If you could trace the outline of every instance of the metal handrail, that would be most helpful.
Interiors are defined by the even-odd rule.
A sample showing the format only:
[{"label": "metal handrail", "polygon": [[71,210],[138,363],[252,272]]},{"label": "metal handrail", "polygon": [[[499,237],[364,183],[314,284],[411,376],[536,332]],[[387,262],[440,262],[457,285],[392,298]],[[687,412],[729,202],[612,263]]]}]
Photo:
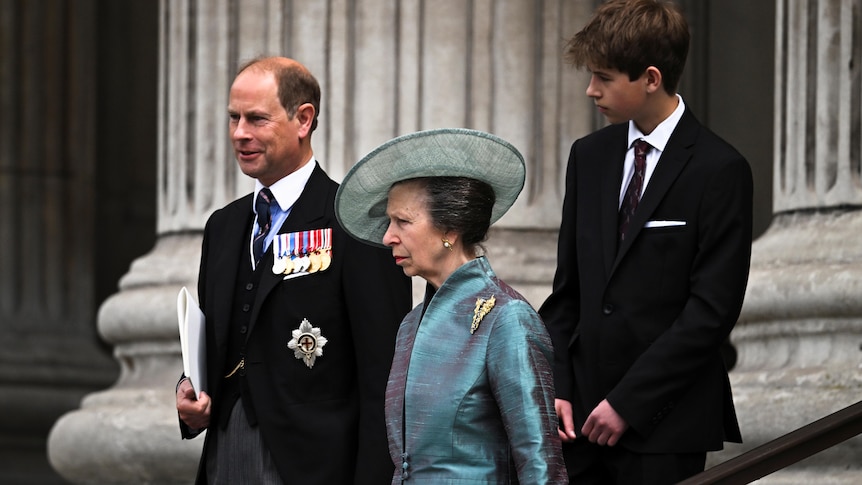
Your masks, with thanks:
[{"label": "metal handrail", "polygon": [[843,409],[713,467],[678,484],[679,485],[733,485],[750,483],[780,469],[787,467],[826,449],[862,433],[862,400]]}]

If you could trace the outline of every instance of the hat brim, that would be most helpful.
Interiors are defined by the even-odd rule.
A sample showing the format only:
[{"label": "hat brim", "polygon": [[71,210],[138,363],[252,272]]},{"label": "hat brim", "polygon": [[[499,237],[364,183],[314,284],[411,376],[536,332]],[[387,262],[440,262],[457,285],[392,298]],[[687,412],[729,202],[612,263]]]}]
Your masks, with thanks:
[{"label": "hat brim", "polygon": [[375,149],[354,165],[345,176],[337,192],[335,203],[336,215],[341,225],[350,235],[367,243],[385,248],[382,240],[390,222],[385,213],[389,190],[394,183],[411,178],[441,176],[474,178],[489,184],[494,190],[496,199],[491,214],[491,224],[500,219],[514,203],[523,187],[525,179],[525,162],[520,152],[505,140],[485,132],[459,128],[447,128],[416,132],[392,139]]}]

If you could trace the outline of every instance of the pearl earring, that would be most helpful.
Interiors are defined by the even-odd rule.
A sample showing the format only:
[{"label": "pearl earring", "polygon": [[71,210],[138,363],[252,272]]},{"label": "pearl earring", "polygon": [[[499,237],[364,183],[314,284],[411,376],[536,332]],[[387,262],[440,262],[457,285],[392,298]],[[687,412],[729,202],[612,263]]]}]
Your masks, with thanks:
[{"label": "pearl earring", "polygon": [[450,251],[452,251],[452,245],[450,241],[448,239],[444,238],[442,239],[443,243],[443,246]]}]

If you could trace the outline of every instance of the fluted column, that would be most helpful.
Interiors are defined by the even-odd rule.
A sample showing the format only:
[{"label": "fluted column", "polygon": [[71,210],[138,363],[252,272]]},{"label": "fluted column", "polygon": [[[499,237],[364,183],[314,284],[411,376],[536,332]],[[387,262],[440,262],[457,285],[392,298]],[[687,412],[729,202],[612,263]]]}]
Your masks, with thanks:
[{"label": "fluted column", "polygon": [[160,7],[158,153],[153,168],[158,171],[157,198],[157,241],[154,250],[134,261],[129,272],[119,281],[119,292],[103,302],[98,314],[98,329],[104,340],[114,346],[114,354],[121,368],[119,380],[109,389],[86,396],[79,410],[66,415],[55,424],[49,440],[49,457],[54,468],[72,483],[151,483],[155,484],[192,483],[204,440],[180,440],[173,388],[182,370],[179,352],[175,298],[180,287],[187,286],[195,293],[200,247],[200,233],[208,214],[250,187],[234,163],[227,139],[226,114],[228,83],[237,61],[230,57],[236,54],[237,37],[230,36],[232,13],[227,7],[235,2],[163,0]]},{"label": "fluted column", "polygon": [[[93,330],[97,273],[94,247],[96,230],[96,123],[90,106],[96,90],[90,81],[96,68],[91,54],[95,44],[94,2],[82,1],[72,8],[66,1],[57,1],[47,10],[43,2],[0,1],[0,483],[22,483],[25,479],[54,484],[57,479],[43,453],[51,423],[65,412],[76,407],[82,396],[111,382],[116,377],[116,366]],[[68,63],[64,59],[77,56],[82,62]],[[67,119],[77,120],[68,126]]]},{"label": "fluted column", "polygon": [[360,157],[389,138],[416,130],[447,126],[470,127],[494,132],[521,148],[528,162],[528,187],[511,213],[499,224],[489,249],[496,269],[537,303],[549,292],[554,264],[555,239],[563,188],[561,155],[575,136],[588,132],[591,111],[572,70],[561,63],[561,42],[592,9],[591,1],[473,0],[400,1],[396,0],[242,0],[161,0],[160,27],[158,187],[158,241],[152,252],[139,258],[120,282],[120,291],[101,306],[98,323],[103,338],[114,346],[122,375],[111,388],[85,397],[80,409],[61,418],[52,431],[49,452],[53,466],[74,483],[189,483],[194,475],[202,440],[180,441],[174,402],[174,385],[181,371],[175,310],[176,293],[183,284],[195,289],[201,232],[209,213],[252,189],[252,181],[239,172],[228,141],[226,108],[229,86],[238,64],[260,54],[287,55],[307,65],[320,81],[323,93],[319,127],[312,138],[316,157],[337,181]]},{"label": "fluted column", "polygon": [[[862,124],[862,16],[861,0],[777,0],[774,198],[774,220],[768,231],[754,243],[749,286],[740,321],[731,337],[739,352],[738,366],[732,376],[745,445],[731,448],[724,458],[779,436],[862,399],[862,267]],[[862,440],[856,438],[768,478],[763,483],[860,483],[862,479]]]}]

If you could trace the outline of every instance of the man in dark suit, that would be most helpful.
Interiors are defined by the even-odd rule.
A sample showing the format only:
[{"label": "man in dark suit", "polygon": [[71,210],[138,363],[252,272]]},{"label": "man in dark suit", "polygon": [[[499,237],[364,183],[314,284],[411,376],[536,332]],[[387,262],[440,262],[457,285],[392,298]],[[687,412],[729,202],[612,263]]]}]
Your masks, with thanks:
[{"label": "man in dark suit", "polygon": [[311,149],[311,135],[316,126],[320,100],[319,84],[302,64],[287,58],[262,58],[242,67],[230,90],[229,108],[231,138],[241,172],[257,180],[254,192],[213,213],[205,227],[198,287],[200,304],[206,318],[207,381],[199,400],[185,377],[177,386],[177,404],[183,438],[190,438],[207,429],[197,483],[236,483],[377,484],[389,481],[394,469],[388,454],[383,401],[398,325],[411,306],[411,284],[386,250],[372,248],[349,237],[338,224],[333,210],[337,186],[318,165]]},{"label": "man in dark suit", "polygon": [[593,19],[568,42],[566,55],[576,67],[586,66],[592,75],[586,92],[611,125],[574,142],[570,153],[553,291],[540,310],[555,344],[556,405],[571,483],[671,484],[703,471],[707,451],[721,449],[724,441],[741,441],[726,369],[719,351],[739,316],[747,282],[752,238],[752,175],[744,157],[697,121],[676,91],[688,50],[689,34],[685,19],[672,3],[654,0],[611,0],[598,8]]}]

